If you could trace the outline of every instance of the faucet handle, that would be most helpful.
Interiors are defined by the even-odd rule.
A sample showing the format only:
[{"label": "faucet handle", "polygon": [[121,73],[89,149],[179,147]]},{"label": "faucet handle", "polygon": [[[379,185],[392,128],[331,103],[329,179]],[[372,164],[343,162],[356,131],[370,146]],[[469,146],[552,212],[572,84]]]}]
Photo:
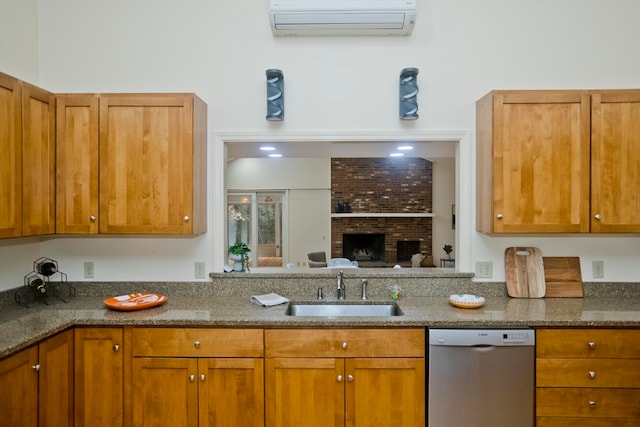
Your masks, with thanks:
[{"label": "faucet handle", "polygon": [[366,278],[362,278],[361,281],[361,298],[362,300],[366,300],[368,299],[367,294],[367,286],[368,282]]}]

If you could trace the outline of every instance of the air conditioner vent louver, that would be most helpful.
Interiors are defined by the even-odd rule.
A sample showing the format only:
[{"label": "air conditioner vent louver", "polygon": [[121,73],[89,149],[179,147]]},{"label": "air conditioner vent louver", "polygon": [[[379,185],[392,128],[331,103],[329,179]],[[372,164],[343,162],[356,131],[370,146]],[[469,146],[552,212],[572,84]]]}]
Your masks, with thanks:
[{"label": "air conditioner vent louver", "polygon": [[341,0],[337,1],[325,0],[271,0],[270,17],[272,31],[275,36],[306,35],[406,35],[410,34],[415,23],[416,13],[416,7],[415,0]]}]

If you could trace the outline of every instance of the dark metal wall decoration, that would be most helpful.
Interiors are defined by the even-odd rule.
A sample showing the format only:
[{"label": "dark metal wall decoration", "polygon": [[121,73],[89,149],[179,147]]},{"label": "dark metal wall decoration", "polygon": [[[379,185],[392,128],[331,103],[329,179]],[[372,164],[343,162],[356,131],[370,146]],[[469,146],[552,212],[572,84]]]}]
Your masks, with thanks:
[{"label": "dark metal wall decoration", "polygon": [[400,119],[405,120],[414,120],[419,117],[418,112],[417,95],[419,91],[417,83],[418,68],[403,68],[400,75],[399,92],[399,111]]},{"label": "dark metal wall decoration", "polygon": [[267,109],[266,120],[273,121],[282,121],[284,118],[284,79],[282,70],[276,69],[267,69],[266,72],[267,100]]}]

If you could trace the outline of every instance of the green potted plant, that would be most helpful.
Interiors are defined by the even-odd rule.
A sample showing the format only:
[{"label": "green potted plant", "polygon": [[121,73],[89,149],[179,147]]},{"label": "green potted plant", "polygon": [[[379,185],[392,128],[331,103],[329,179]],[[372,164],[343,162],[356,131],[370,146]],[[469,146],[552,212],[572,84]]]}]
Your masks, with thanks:
[{"label": "green potted plant", "polygon": [[250,249],[246,243],[239,242],[229,247],[229,258],[234,261],[234,271],[244,271],[247,269],[248,253],[250,253]]},{"label": "green potted plant", "polygon": [[443,248],[446,254],[445,259],[449,260],[452,259],[451,253],[453,250],[453,246],[449,244],[445,244]]}]

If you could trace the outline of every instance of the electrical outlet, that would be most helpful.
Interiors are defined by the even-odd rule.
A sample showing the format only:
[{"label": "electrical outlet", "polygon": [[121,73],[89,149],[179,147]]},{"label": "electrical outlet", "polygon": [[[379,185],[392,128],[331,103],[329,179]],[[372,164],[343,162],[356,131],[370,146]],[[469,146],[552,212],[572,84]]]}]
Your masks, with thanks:
[{"label": "electrical outlet", "polygon": [[492,273],[492,262],[490,261],[486,261],[484,262],[476,262],[475,275],[476,278],[492,278],[493,274]]},{"label": "electrical outlet", "polygon": [[90,261],[86,261],[85,263],[84,261],[84,278],[94,278],[95,273],[94,268],[94,262]]},{"label": "electrical outlet", "polygon": [[604,278],[604,261],[600,260],[594,261],[596,260],[592,261],[592,276],[594,279],[597,278]]},{"label": "electrical outlet", "polygon": [[206,266],[205,262],[195,262],[195,278],[198,279],[202,279],[206,278],[206,274],[205,269],[206,271]]}]

